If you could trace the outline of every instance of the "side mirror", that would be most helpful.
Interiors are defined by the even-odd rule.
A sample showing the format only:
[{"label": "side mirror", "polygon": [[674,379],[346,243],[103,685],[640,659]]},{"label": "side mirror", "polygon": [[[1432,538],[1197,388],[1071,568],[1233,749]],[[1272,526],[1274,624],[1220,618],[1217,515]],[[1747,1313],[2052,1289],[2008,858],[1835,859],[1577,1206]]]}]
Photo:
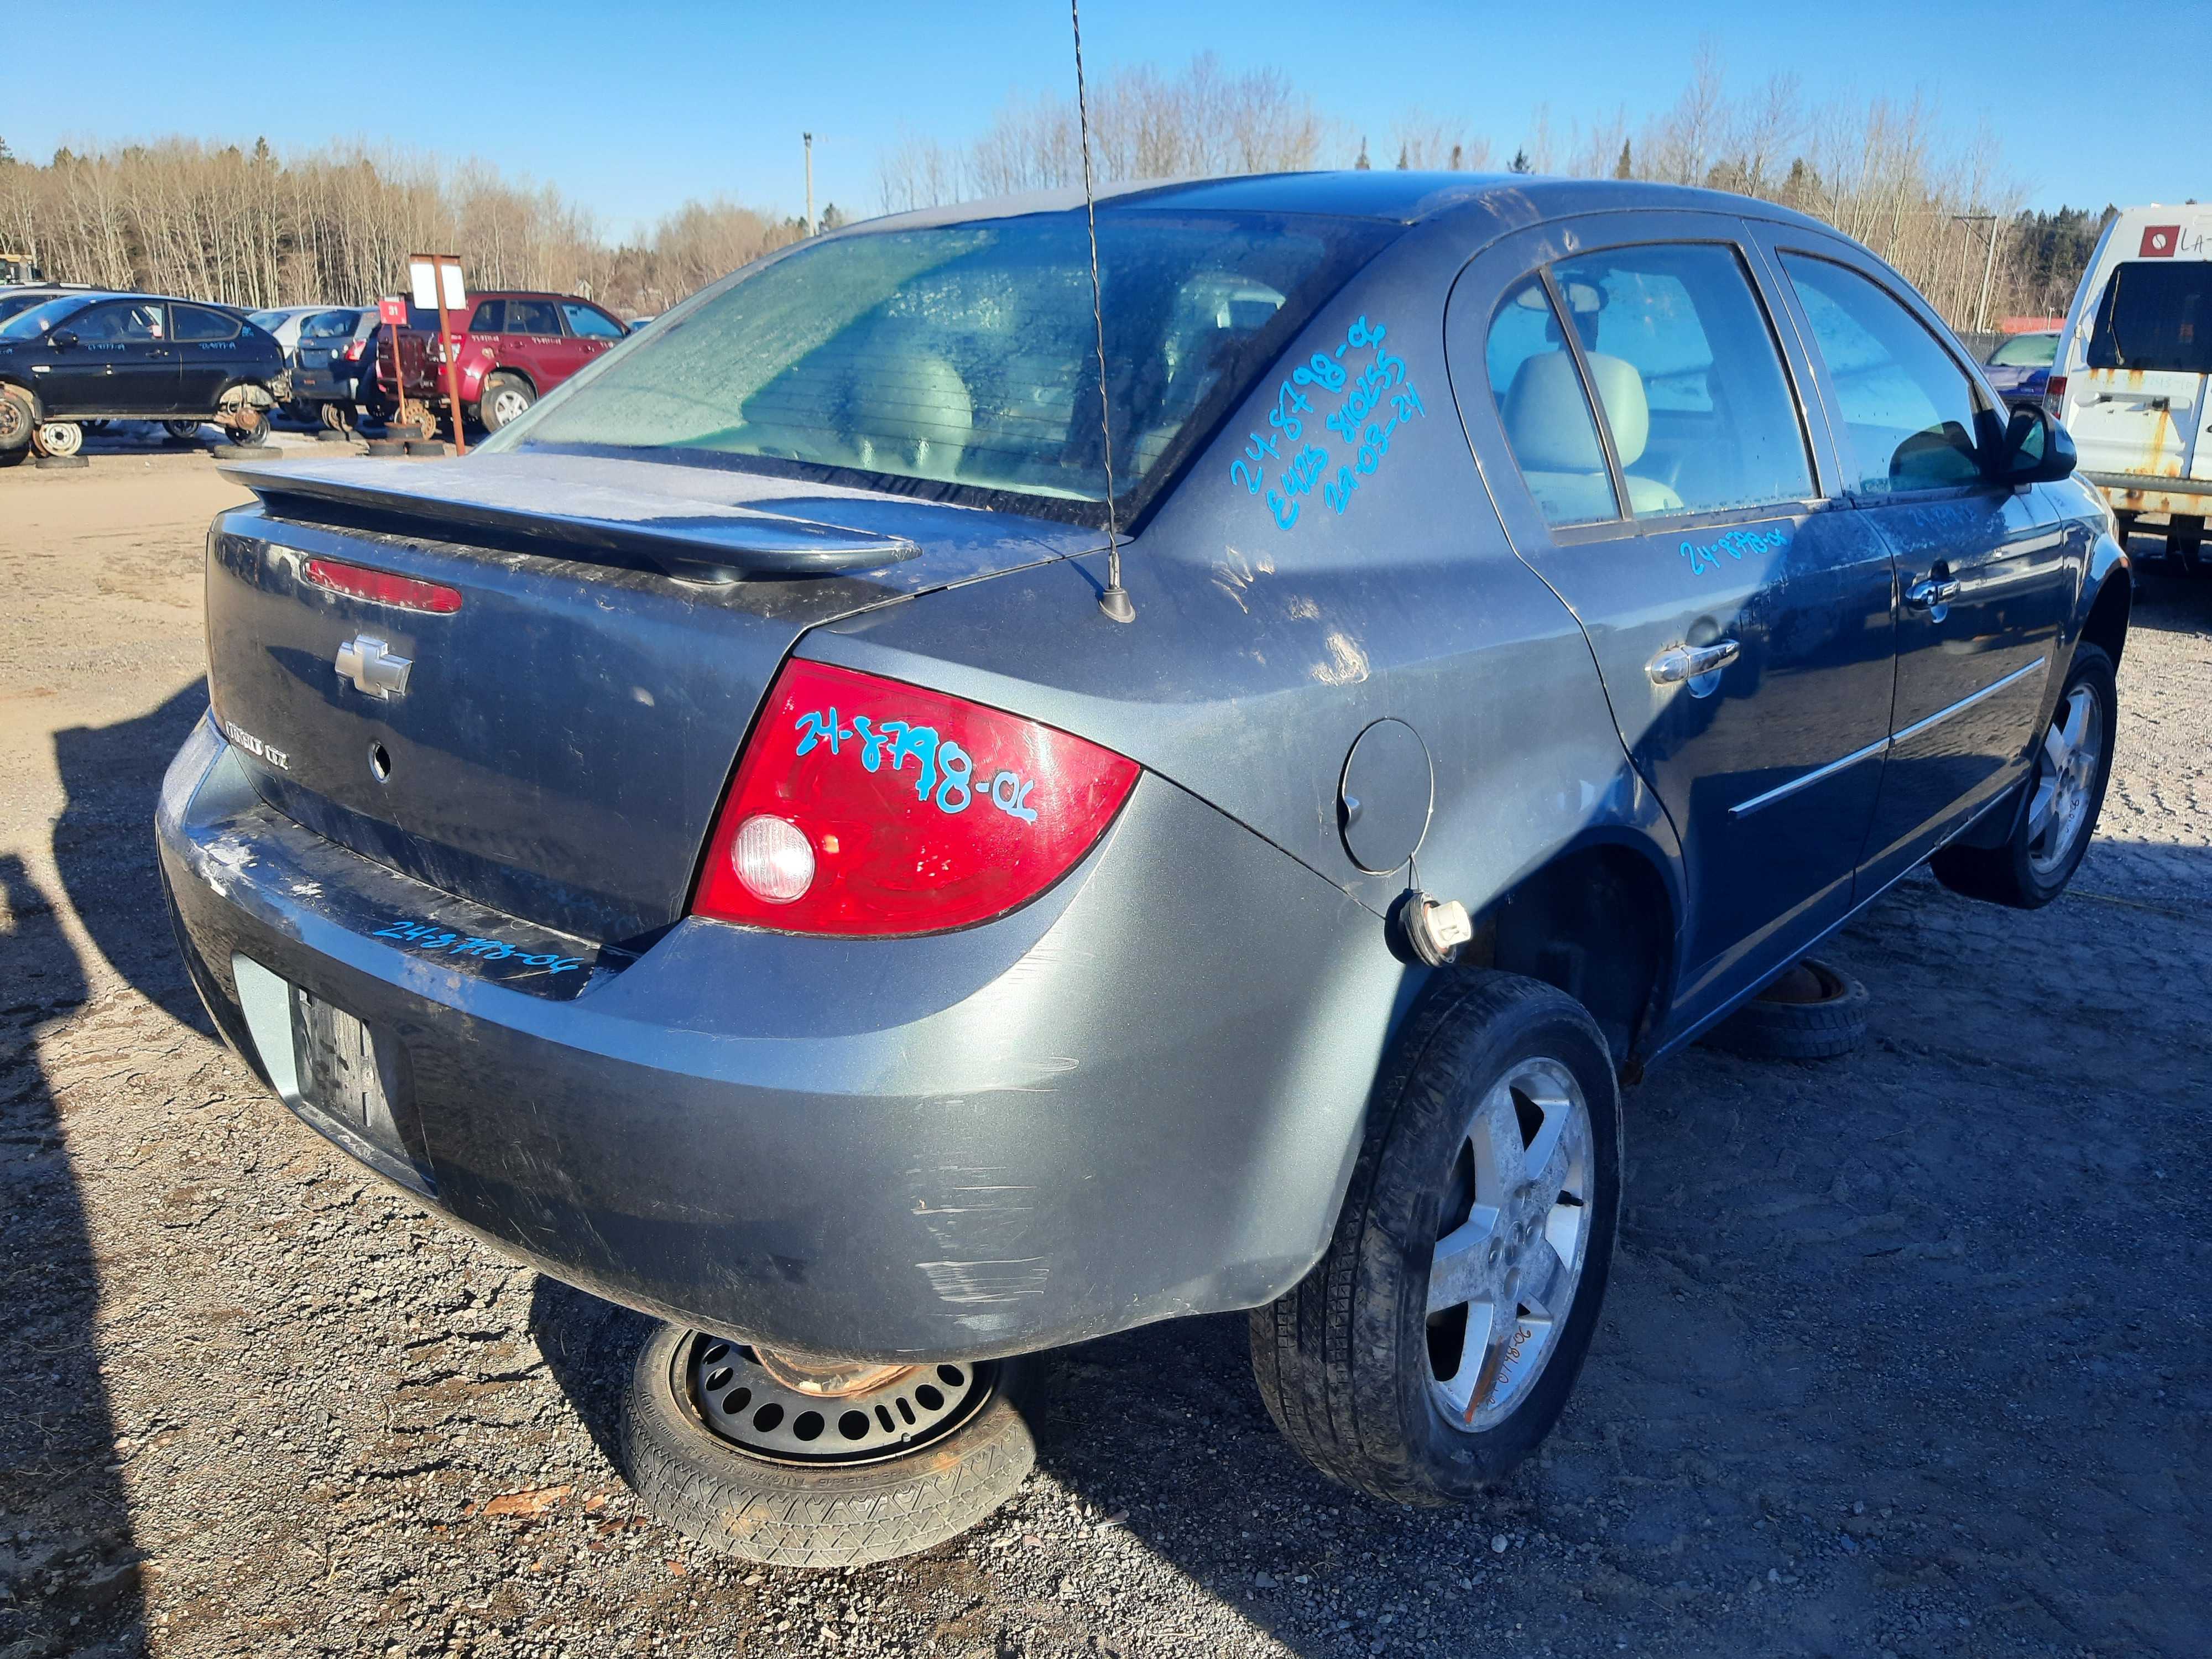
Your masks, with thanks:
[{"label": "side mirror", "polygon": [[2027,408],[2014,410],[2007,432],[2001,471],[2004,482],[2016,485],[2059,481],[2073,474],[2077,464],[2076,450],[2063,426],[2040,408]]},{"label": "side mirror", "polygon": [[80,343],[79,337],[72,331],[65,330],[54,330],[46,336],[48,342],[55,349],[64,350],[75,349]]}]

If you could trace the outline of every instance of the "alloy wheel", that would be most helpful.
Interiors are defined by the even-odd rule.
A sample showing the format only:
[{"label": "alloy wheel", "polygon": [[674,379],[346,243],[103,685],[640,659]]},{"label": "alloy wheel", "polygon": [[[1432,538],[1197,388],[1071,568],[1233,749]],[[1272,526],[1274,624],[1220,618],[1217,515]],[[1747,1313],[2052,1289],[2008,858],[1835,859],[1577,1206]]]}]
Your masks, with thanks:
[{"label": "alloy wheel", "polygon": [[2028,857],[2036,875],[2046,878],[2065,866],[2084,830],[2101,761],[2105,739],[2103,711],[2089,686],[2076,684],[2061,702],[2038,750],[2036,775],[2028,807]]},{"label": "alloy wheel", "polygon": [[530,401],[520,390],[511,387],[503,387],[495,393],[492,400],[492,411],[495,425],[502,428],[519,417],[530,405]]},{"label": "alloy wheel", "polygon": [[1540,1056],[1520,1062],[1483,1096],[1458,1142],[1449,1173],[1430,1276],[1427,1325],[1432,1394],[1444,1417],[1456,1427],[1475,1433],[1498,1425],[1526,1399],[1557,1347],[1580,1283],[1592,1227],[1593,1132],[1588,1104],[1570,1068],[1558,1060]]}]

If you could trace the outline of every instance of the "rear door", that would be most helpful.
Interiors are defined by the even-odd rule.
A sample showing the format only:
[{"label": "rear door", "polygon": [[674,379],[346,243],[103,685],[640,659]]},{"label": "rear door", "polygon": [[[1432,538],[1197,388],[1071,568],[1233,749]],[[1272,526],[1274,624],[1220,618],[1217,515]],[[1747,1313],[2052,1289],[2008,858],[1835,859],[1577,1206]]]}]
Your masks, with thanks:
[{"label": "rear door", "polygon": [[502,363],[521,369],[542,394],[574,372],[574,346],[564,337],[558,308],[552,300],[511,299],[507,301],[500,355]]},{"label": "rear door", "polygon": [[1887,738],[1893,665],[1890,556],[1870,526],[1825,483],[1835,467],[1824,428],[1806,420],[1795,388],[1810,381],[1793,340],[1776,329],[1739,222],[1718,216],[1638,213],[1527,233],[1480,258],[1455,289],[1448,334],[1462,410],[1516,546],[1583,622],[1629,752],[1664,805],[1684,844],[1689,894],[1679,1010],[1687,1021],[1776,969],[1850,906],[1856,861],[1873,812]]},{"label": "rear door", "polygon": [[1785,246],[1802,240],[1784,233],[1775,252],[1828,403],[1849,496],[1879,532],[1895,558],[1899,602],[1893,740],[1865,861],[1863,891],[1880,887],[1907,869],[2018,777],[2045,707],[2049,660],[2073,595],[2063,523],[2036,488],[1993,481],[1994,460],[2006,427],[2002,408],[1887,270],[1841,245]]},{"label": "rear door", "polygon": [[[2124,261],[2113,269],[2095,306],[2086,348],[2086,366],[2069,377],[2067,426],[2076,444],[2081,470],[2091,475],[2212,480],[2212,439],[2203,432],[2212,416],[2206,389],[2212,381],[2212,260],[2168,254]],[[2146,233],[2143,249],[2172,246]]]},{"label": "rear door", "polygon": [[259,357],[242,349],[246,325],[235,318],[209,307],[180,303],[170,307],[179,372],[176,409],[194,413],[213,410],[223,389],[243,374],[242,363]]}]

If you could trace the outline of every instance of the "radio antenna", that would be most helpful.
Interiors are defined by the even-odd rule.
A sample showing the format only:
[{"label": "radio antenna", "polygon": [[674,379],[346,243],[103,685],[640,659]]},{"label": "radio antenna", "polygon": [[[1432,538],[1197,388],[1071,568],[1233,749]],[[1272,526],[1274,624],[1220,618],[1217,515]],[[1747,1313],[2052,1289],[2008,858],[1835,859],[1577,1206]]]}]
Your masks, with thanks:
[{"label": "radio antenna", "polygon": [[1107,586],[1099,597],[1100,608],[1109,618],[1121,623],[1133,621],[1135,612],[1132,600],[1121,584],[1117,512],[1114,479],[1106,348],[1103,331],[1102,287],[1097,246],[1094,188],[1087,114],[1087,100],[1080,42],[1079,0],[1070,0],[1079,109],[1079,127],[1090,252],[1090,266],[1099,380],[1103,449],[1106,491],[1105,501],[1109,539]]}]

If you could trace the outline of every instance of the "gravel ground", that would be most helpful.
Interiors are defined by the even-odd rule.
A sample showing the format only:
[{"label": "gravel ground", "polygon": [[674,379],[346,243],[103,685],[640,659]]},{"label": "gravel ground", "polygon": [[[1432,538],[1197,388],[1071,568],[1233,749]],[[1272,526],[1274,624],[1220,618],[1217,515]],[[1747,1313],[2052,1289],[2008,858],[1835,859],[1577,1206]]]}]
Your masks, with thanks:
[{"label": "gravel ground", "polygon": [[1630,1097],[1629,1211],[1609,1310],[1577,1398],[1546,1453],[1467,1513],[1406,1512],[1350,1497],[1308,1472],[1271,1431],[1249,1381],[1240,1318],[1182,1321],[1066,1354],[1041,1426],[1041,1468],[1011,1508],[952,1545],[893,1567],[817,1575],[761,1571],[703,1554],[640,1513],[607,1460],[614,1389],[641,1325],[442,1229],[292,1122],[212,1038],[169,949],[147,825],[161,766],[201,708],[198,561],[207,516],[236,493],[196,456],[131,453],[75,473],[0,473],[0,1659],[58,1653],[1243,1655],[2184,1655],[2212,1652],[2206,1316],[2212,1309],[2204,1045],[2212,971],[2212,587],[2149,575],[2122,678],[2118,763],[2100,836],[2069,898],[2033,916],[1968,904],[1916,878],[1847,931],[1832,951],[1872,988],[1874,1039],[1861,1055],[1821,1066],[1761,1065],[1698,1051]]}]

